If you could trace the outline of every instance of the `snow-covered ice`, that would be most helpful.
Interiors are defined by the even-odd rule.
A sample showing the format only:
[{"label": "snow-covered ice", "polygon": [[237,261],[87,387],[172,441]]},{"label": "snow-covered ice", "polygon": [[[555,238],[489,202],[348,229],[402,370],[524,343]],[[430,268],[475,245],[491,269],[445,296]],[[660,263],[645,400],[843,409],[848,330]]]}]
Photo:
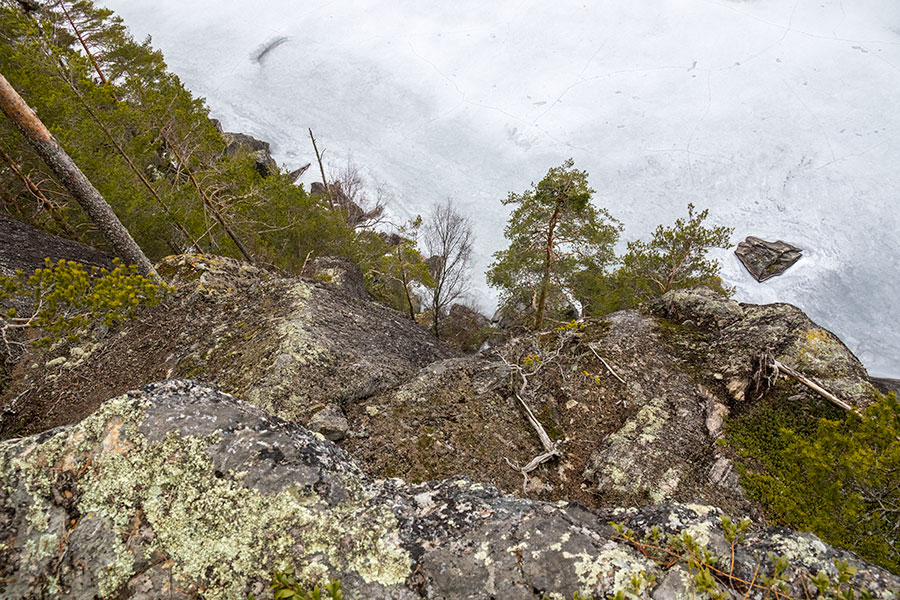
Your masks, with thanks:
[{"label": "snow-covered ice", "polygon": [[[507,211],[499,202],[510,191],[521,191],[569,156],[590,173],[597,201],[625,223],[625,239],[647,236],[655,226],[685,214],[687,202],[710,209],[713,222],[735,227],[735,243],[747,235],[784,240],[803,248],[805,256],[785,275],[759,285],[730,253],[722,252],[726,280],[737,287],[739,301],[795,303],[821,324],[839,334],[875,375],[900,377],[900,321],[897,193],[900,187],[900,5],[896,0],[598,0],[591,2],[514,0],[433,2],[419,0],[287,1],[103,0],[123,17],[138,40],[148,33],[189,88],[207,99],[212,112],[227,128],[271,141],[275,157],[290,168],[310,161],[309,126],[332,159],[340,163],[348,153],[398,196],[393,209],[399,217],[427,212],[432,203],[452,196],[476,221],[479,274],[502,246]],[[285,39],[256,63],[254,53],[268,41]],[[485,309],[494,302],[480,275],[478,289]]]}]

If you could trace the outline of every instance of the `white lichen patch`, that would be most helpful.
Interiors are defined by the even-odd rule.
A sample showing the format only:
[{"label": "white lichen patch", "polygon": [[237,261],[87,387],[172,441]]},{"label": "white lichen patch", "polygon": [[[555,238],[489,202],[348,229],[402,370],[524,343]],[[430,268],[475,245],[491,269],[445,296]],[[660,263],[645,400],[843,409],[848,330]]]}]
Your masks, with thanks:
[{"label": "white lichen patch", "polygon": [[478,551],[474,554],[474,558],[486,566],[490,564],[490,560],[488,554],[489,546],[490,548],[489,542],[485,541],[480,544]]},{"label": "white lichen patch", "polygon": [[101,565],[96,572],[99,590],[102,597],[112,597],[121,585],[129,579],[134,571],[135,562],[133,553],[128,549],[118,536],[114,540],[113,554],[114,558],[110,562]]},{"label": "white lichen patch", "polygon": [[[144,417],[143,403],[127,396],[120,396],[105,403],[93,414],[76,425],[60,431],[40,444],[35,444],[31,439],[13,440],[0,444],[0,453],[4,462],[2,473],[4,480],[0,481],[8,493],[12,492],[11,483],[7,478],[17,471],[26,491],[33,497],[32,506],[43,507],[43,498],[51,497],[51,489],[58,476],[63,472],[77,473],[89,459],[98,441],[102,439],[109,422],[115,419],[120,428],[124,427],[132,433],[136,425]],[[37,514],[29,514],[29,522],[34,523],[42,519]]]},{"label": "white lichen patch", "polygon": [[582,594],[588,595],[599,594],[601,598],[627,588],[632,575],[643,571],[649,574],[657,574],[658,568],[654,562],[646,558],[634,554],[611,543],[606,545],[602,551],[596,554],[563,552],[563,557],[574,561],[575,574]]},{"label": "white lichen patch", "polygon": [[560,537],[559,541],[549,546],[550,551],[559,552],[562,550],[562,545],[568,542],[571,537],[571,532],[564,532]]},{"label": "white lichen patch", "polygon": [[827,546],[816,538],[809,538],[799,535],[788,537],[780,534],[772,535],[771,541],[773,546],[772,552],[776,555],[785,557],[789,562],[810,565],[817,569],[823,569],[830,573],[835,572],[832,562],[823,558],[827,550]]},{"label": "white lichen patch", "polygon": [[58,549],[59,540],[57,534],[43,534],[36,541],[32,539],[27,540],[25,544],[25,550],[28,555],[29,561],[36,563],[54,555]]},{"label": "white lichen patch", "polygon": [[691,536],[696,542],[702,546],[709,546],[711,539],[712,529],[713,525],[706,521],[691,523],[689,526],[682,531],[683,535],[685,533]]},{"label": "white lichen patch", "polygon": [[[137,432],[148,405],[145,400],[124,396],[105,403],[93,416],[37,444],[31,439],[0,443],[4,491],[28,494],[32,502],[24,516],[33,534],[23,546],[23,558],[33,564],[62,550],[52,499],[60,494],[60,475],[71,479],[76,512],[84,519],[101,519],[105,530],[112,533],[111,559],[93,567],[101,597],[114,597],[134,575],[136,553],[165,556],[177,585],[205,587],[204,597],[211,600],[245,597],[247,584],[271,578],[272,569],[293,567],[303,584],[319,584],[332,572],[356,572],[362,580],[387,586],[403,584],[409,572],[411,559],[401,546],[395,517],[387,506],[370,502],[359,481],[346,482],[347,499],[331,507],[310,490],[287,487],[270,497],[240,483],[239,476],[216,474],[208,449],[221,438],[221,433],[191,438],[172,433],[161,442],[151,443]],[[139,546],[134,546],[136,526],[148,533]]]},{"label": "white lichen patch", "polygon": [[296,316],[290,320],[279,324],[277,331],[281,341],[277,354],[289,354],[299,365],[306,366],[324,361],[330,355],[329,350],[313,340],[304,324]]},{"label": "white lichen patch", "polygon": [[661,480],[658,485],[650,494],[651,498],[656,504],[660,504],[673,495],[677,489],[680,482],[680,474],[679,470],[673,467],[668,469],[663,475]]},{"label": "white lichen patch", "polygon": [[[220,436],[186,437],[171,434],[161,443],[122,454],[100,454],[82,482],[81,511],[105,517],[123,536],[130,528],[138,506],[154,535],[147,547],[174,560],[173,573],[178,581],[200,583],[207,588],[207,599],[240,597],[249,581],[269,577],[271,566],[291,558],[296,566],[298,579],[311,584],[319,582],[324,570],[313,558],[324,556],[334,568],[345,567],[357,572],[365,581],[391,585],[403,582],[409,571],[409,557],[389,535],[396,526],[393,515],[386,508],[367,508],[349,500],[331,509],[321,503],[316,495],[290,488],[268,497],[229,478],[216,478],[206,449],[217,441]],[[108,590],[115,590],[127,581],[132,573],[126,569],[105,574]],[[350,528],[347,523],[361,524]]]},{"label": "white lichen patch", "polygon": [[629,446],[633,445],[635,441],[643,445],[647,445],[653,443],[663,428],[669,416],[665,408],[665,400],[654,396],[621,428],[609,437],[608,444],[611,446],[623,444]]},{"label": "white lichen patch", "polygon": [[692,511],[701,517],[705,517],[711,514],[717,514],[721,512],[719,509],[713,506],[690,503],[685,504],[681,504],[686,508]]}]

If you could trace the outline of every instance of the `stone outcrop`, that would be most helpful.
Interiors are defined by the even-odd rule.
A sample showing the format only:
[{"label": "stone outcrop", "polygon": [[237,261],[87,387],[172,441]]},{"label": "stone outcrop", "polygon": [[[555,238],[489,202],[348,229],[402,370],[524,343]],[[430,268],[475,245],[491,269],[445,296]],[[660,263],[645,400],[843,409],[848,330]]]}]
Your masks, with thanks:
[{"label": "stone outcrop", "polygon": [[90,267],[113,268],[112,257],[90,246],[47,233],[40,229],[0,213],[0,274],[9,275],[13,274],[19,269],[29,273],[44,266],[45,257],[55,262],[61,259],[76,261]]},{"label": "stone outcrop", "polygon": [[61,344],[48,353],[37,353],[23,360],[21,375],[8,391],[0,428],[5,436],[28,434],[55,426],[73,423],[95,410],[100,400],[160,379],[189,377],[215,384],[283,418],[305,423],[319,409],[330,402],[341,406],[394,387],[431,362],[452,356],[453,352],[408,318],[375,302],[344,293],[332,283],[316,279],[281,277],[231,259],[186,255],[168,258],[159,265],[160,274],[177,289],[162,305],[149,309],[138,319],[122,324],[114,334],[99,338],[88,336],[74,344]]},{"label": "stone outcrop", "polygon": [[565,502],[551,504],[506,496],[491,487],[459,478],[413,485],[397,480],[367,479],[343,451],[308,431],[208,387],[184,381],[168,381],[114,398],[79,424],[0,444],[0,595],[5,598],[244,599],[249,592],[266,599],[272,571],[291,568],[307,587],[338,577],[346,598],[442,599],[495,598],[530,600],[544,596],[570,599],[575,591],[601,598],[628,589],[632,576],[656,578],[649,595],[655,600],[674,600],[694,595],[684,563],[653,560],[607,524],[620,521],[637,538],[653,533],[686,536],[721,558],[736,578],[761,582],[774,571],[768,553],[787,558],[783,592],[800,598],[811,577],[821,571],[836,579],[835,558],[858,569],[850,584],[879,598],[897,598],[900,579],[819,541],[815,536],[753,526],[734,550],[734,565],[717,509],[694,504],[593,511]]},{"label": "stone outcrop", "polygon": [[350,296],[365,300],[371,300],[371,296],[366,289],[363,274],[359,266],[351,260],[343,257],[332,257],[316,257],[307,264],[304,270],[304,275],[324,282],[333,284],[337,289]]},{"label": "stone outcrop", "polygon": [[602,320],[586,320],[577,332],[560,332],[516,339],[484,354],[432,363],[404,384],[346,407],[351,433],[343,445],[371,475],[382,477],[402,476],[417,482],[460,474],[495,485],[508,493],[522,493],[523,478],[503,460],[522,466],[543,450],[512,392],[522,384],[512,364],[531,372],[526,400],[552,439],[561,441],[562,457],[530,473],[525,494],[544,500],[576,500],[588,506],[648,504],[673,501],[710,503],[732,512],[753,515],[754,509],[744,497],[729,453],[718,444],[727,415],[744,410],[765,393],[816,403],[818,397],[795,382],[779,380],[773,389],[756,389],[753,379],[761,354],[768,349],[783,363],[819,380],[828,389],[861,406],[870,401],[874,391],[861,364],[836,336],[812,322],[798,308],[785,304],[759,306],[734,302],[706,288],[672,291],[642,312],[632,310],[615,313]]},{"label": "stone outcrop", "polygon": [[782,241],[770,242],[749,235],[745,241],[739,243],[735,253],[748,271],[759,283],[768,279],[782,274],[802,257],[802,250],[792,245]]},{"label": "stone outcrop", "polygon": [[743,403],[754,390],[753,378],[760,354],[768,350],[782,363],[818,380],[828,389],[849,401],[864,405],[870,398],[874,389],[862,364],[836,335],[816,324],[797,307],[784,303],[764,305],[743,304],[727,299],[707,288],[694,288],[670,292],[652,304],[652,312],[670,323],[668,340],[694,368],[712,375],[715,380],[722,382],[734,402]]},{"label": "stone outcrop", "polygon": [[247,154],[254,158],[256,169],[263,178],[278,172],[278,164],[271,155],[269,142],[259,140],[249,135],[241,133],[226,132],[222,132],[222,137],[226,144],[226,156],[231,157],[238,154]]}]

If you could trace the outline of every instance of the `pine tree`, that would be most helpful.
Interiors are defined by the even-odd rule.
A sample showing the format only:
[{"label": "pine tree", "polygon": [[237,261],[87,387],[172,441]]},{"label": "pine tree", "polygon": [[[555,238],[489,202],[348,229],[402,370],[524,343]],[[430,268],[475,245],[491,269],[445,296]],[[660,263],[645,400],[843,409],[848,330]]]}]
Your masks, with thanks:
[{"label": "pine tree", "polygon": [[510,193],[504,204],[516,206],[504,231],[505,237],[511,242],[507,249],[494,253],[495,261],[487,272],[488,282],[501,291],[501,301],[508,302],[524,295],[530,296],[535,310],[533,325],[535,329],[542,328],[548,301],[557,306],[572,290],[577,276],[584,271],[602,272],[614,259],[613,247],[619,235],[620,225],[605,209],[593,207],[591,200],[594,190],[588,186],[586,172],[575,169],[573,160],[569,159],[559,167],[551,168],[543,179],[522,194]]},{"label": "pine tree", "polygon": [[101,231],[109,244],[122,259],[137,266],[143,276],[157,277],[152,264],[135,242],[127,230],[121,223],[109,205],[84,175],[2,74],[0,74],[0,110],[12,121],[36,152],[82,207],[85,212]]}]

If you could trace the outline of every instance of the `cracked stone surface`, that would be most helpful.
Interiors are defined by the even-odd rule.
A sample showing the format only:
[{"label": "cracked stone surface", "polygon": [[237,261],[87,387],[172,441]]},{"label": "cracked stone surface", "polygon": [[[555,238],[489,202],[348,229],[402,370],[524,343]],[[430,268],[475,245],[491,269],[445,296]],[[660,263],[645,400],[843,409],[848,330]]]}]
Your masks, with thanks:
[{"label": "cracked stone surface", "polygon": [[[79,424],[0,444],[0,535],[7,543],[0,557],[0,593],[4,598],[153,599],[272,597],[265,587],[273,569],[295,568],[298,578],[308,586],[339,577],[347,598],[472,599],[491,597],[530,600],[549,594],[570,598],[575,591],[603,597],[625,587],[632,574],[642,570],[656,575],[660,585],[656,600],[674,600],[675,578],[617,535],[607,521],[620,522],[642,535],[655,526],[665,533],[686,532],[718,554],[730,549],[719,524],[719,510],[709,506],[673,504],[653,507],[590,511],[576,504],[541,502],[506,496],[494,488],[461,478],[410,485],[398,479],[368,479],[344,452],[301,427],[270,417],[258,408],[206,386],[187,381],[167,381],[112,399]],[[800,579],[820,569],[833,572],[833,558],[845,559],[860,569],[853,583],[883,598],[897,597],[900,579],[803,533],[754,527],[736,554],[735,573],[747,576],[767,551],[791,556],[786,582],[792,593],[800,593]],[[763,560],[760,576],[770,569]]]}]

